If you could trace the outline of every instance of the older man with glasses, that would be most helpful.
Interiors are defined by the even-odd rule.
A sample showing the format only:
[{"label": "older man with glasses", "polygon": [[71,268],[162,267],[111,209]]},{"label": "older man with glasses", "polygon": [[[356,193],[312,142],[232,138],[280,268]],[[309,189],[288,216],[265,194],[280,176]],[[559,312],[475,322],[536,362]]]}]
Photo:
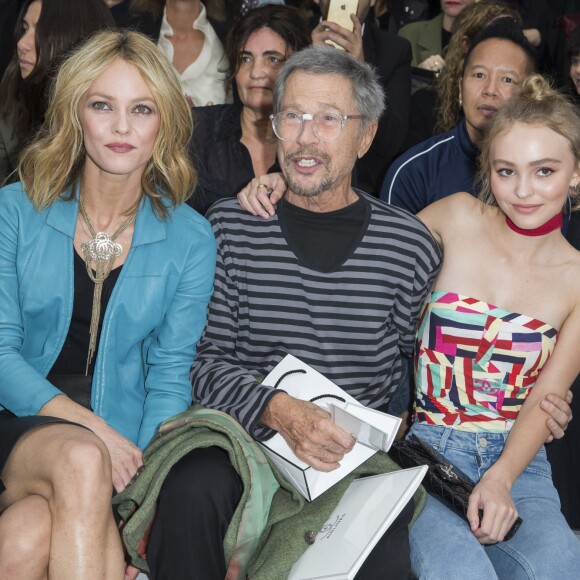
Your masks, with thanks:
[{"label": "older man with glasses", "polygon": [[[208,311],[208,320],[192,372],[193,400],[233,416],[255,440],[265,441],[279,431],[300,459],[320,471],[333,471],[355,443],[352,436],[337,426],[322,408],[261,384],[260,380],[290,353],[322,373],[367,406],[384,409],[404,377],[407,357],[411,356],[416,322],[425,296],[440,267],[440,251],[426,228],[413,216],[350,187],[354,163],[370,148],[384,104],[382,89],[372,68],[343,52],[327,47],[311,47],[297,53],[286,62],[275,87],[273,127],[279,139],[278,157],[288,188],[274,217],[266,221],[243,210],[235,199],[218,201],[207,213],[217,239],[218,257],[214,293]],[[197,450],[178,462],[166,480],[161,491],[148,557],[163,553],[163,561],[200,568],[188,554],[188,543],[207,560],[210,553],[219,554],[220,527],[239,498],[239,482],[223,451]],[[411,504],[389,529],[356,577],[374,579],[386,573],[395,578],[407,578],[410,574],[407,526],[413,510]],[[217,506],[215,515],[193,500],[192,487],[206,486],[209,499],[205,504]],[[205,577],[224,577],[224,562]],[[176,569],[174,575],[159,573],[154,578],[183,577]],[[188,522],[198,522],[199,536]],[[201,537],[210,539],[205,547],[200,546]]]}]

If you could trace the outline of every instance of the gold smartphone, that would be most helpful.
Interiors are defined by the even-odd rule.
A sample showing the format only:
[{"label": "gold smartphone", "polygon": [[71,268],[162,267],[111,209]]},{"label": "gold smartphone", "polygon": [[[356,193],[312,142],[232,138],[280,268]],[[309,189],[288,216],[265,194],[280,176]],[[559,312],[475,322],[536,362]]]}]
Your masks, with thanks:
[{"label": "gold smartphone", "polygon": [[[350,17],[351,14],[357,14],[359,0],[330,0],[325,20],[335,23],[350,31],[354,31],[354,25]],[[325,42],[334,46],[339,49],[344,50],[339,45],[332,41],[328,40]]]}]

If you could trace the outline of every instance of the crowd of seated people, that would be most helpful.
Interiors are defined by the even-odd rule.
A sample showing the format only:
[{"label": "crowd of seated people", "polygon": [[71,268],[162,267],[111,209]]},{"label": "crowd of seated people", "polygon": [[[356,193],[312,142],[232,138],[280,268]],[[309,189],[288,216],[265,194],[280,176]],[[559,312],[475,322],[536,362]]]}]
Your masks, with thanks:
[{"label": "crowd of seated people", "polygon": [[[137,578],[139,563],[151,579],[240,577],[291,564],[300,549],[281,564],[265,549],[242,560],[225,558],[223,548],[247,496],[237,460],[213,446],[176,457],[156,483],[145,561],[129,557],[118,530],[120,514],[110,509],[112,493],[126,493],[144,470],[143,456],[162,423],[196,404],[231,415],[257,442],[279,431],[299,457],[318,470],[333,471],[355,442],[321,410],[259,384],[286,353],[295,354],[371,407],[412,416],[412,429],[444,452],[458,444],[466,457],[452,456],[478,483],[470,503],[470,525],[455,520],[430,497],[424,509],[413,499],[373,551],[355,578],[375,578],[388,568],[402,578],[543,576],[547,567],[566,579],[580,564],[580,549],[569,527],[580,528],[580,434],[573,416],[578,407],[577,317],[578,205],[580,146],[573,134],[580,126],[580,26],[568,39],[566,64],[554,62],[548,22],[559,16],[547,2],[419,1],[408,11],[403,1],[360,0],[347,26],[333,21],[332,0],[75,0],[0,0],[13,34],[10,45],[1,45],[0,125],[0,578]],[[519,365],[535,367],[533,378],[510,369],[507,387],[520,393],[503,409],[481,410],[479,423],[469,418],[479,397],[454,366],[435,369],[426,351],[443,360],[426,329],[444,309],[465,314],[475,298],[487,308],[472,317],[505,312],[503,335],[526,332],[511,321],[517,313],[542,346]],[[266,527],[271,538],[296,528],[300,512]],[[466,442],[474,432],[491,444],[481,471],[481,450]],[[436,379],[452,381],[451,394],[437,398],[429,388]],[[551,88],[545,78],[561,68],[568,71],[566,86]],[[518,536],[502,541],[519,512],[525,520]],[[487,378],[498,361],[470,361]],[[448,552],[450,537],[463,554],[454,569]],[[431,540],[433,525],[447,526],[441,546]],[[539,539],[541,518],[550,525],[550,539]],[[486,323],[481,323],[482,344],[490,338]],[[530,473],[546,472],[540,483]],[[474,396],[472,407],[458,403]]]}]

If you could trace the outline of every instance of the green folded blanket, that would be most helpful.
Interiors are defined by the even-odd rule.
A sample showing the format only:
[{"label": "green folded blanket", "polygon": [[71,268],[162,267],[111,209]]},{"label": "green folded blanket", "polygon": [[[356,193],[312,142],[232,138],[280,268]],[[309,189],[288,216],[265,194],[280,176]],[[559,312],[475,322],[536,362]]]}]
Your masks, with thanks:
[{"label": "green folded blanket", "polygon": [[[243,494],[224,538],[224,554],[228,567],[227,580],[248,577],[252,580],[269,580],[287,577],[292,566],[309,545],[305,538],[306,531],[318,532],[352,481],[358,477],[388,472],[401,469],[382,452],[378,453],[314,501],[309,502],[284,479],[275,467],[269,464],[260,447],[235,420],[226,414],[196,405],[187,411],[165,422],[158,435],[144,452],[144,468],[132,484],[114,497],[113,502],[124,521],[122,536],[132,563],[141,569],[148,571],[146,560],[146,542],[150,526],[154,518],[157,498],[162,484],[171,467],[193,449],[214,446],[226,450],[243,483]],[[425,503],[425,492],[421,486],[414,496],[416,518]]]}]

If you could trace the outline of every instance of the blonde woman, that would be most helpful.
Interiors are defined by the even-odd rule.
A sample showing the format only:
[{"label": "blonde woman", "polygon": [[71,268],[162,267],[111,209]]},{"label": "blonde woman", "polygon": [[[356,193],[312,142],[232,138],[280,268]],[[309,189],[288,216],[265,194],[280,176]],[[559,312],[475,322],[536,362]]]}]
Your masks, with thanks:
[{"label": "blonde woman", "polygon": [[0,190],[0,475],[0,578],[124,578],[124,565],[121,544],[111,510],[111,492],[125,488],[141,464],[141,453],[163,420],[186,409],[191,403],[190,367],[204,323],[206,306],[211,293],[215,261],[214,235],[204,219],[183,203],[195,186],[195,174],[187,162],[186,147],[192,129],[191,114],[173,69],[149,40],[134,32],[102,32],[92,38],[64,62],[55,81],[46,120],[37,139],[23,152],[19,168],[20,182]]}]

